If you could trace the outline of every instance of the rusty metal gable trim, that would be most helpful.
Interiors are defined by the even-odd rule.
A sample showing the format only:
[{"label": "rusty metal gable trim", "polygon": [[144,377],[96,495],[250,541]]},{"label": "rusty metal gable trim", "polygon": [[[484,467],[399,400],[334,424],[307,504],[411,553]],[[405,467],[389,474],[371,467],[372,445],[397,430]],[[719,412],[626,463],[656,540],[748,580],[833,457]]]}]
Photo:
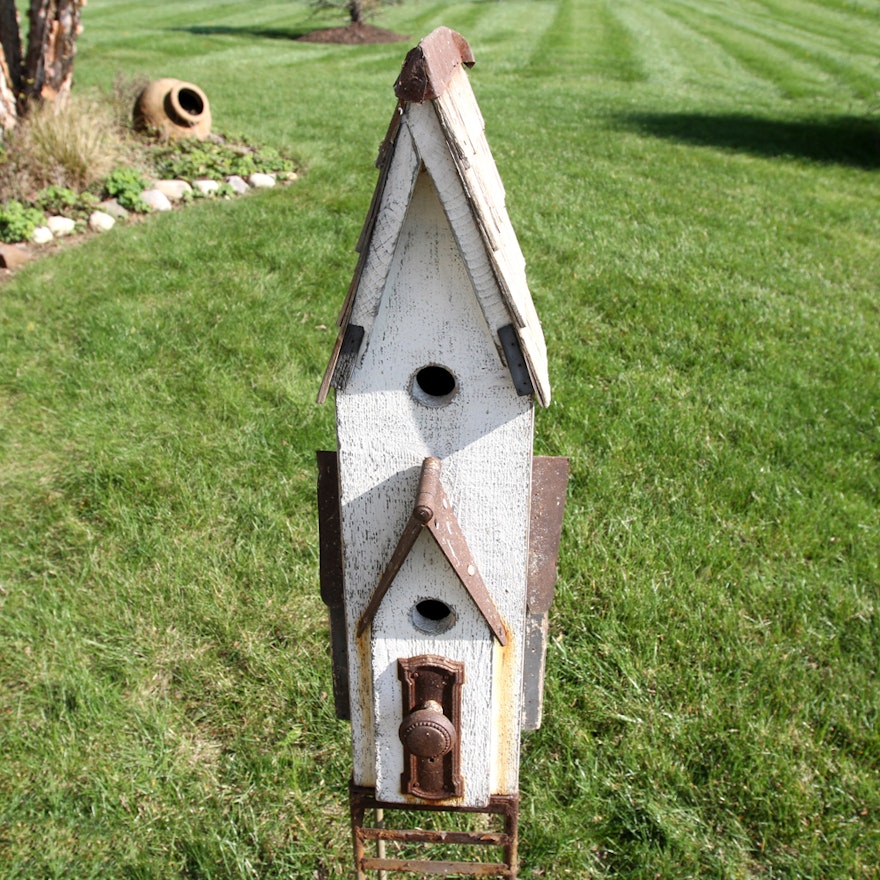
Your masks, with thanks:
[{"label": "rusty metal gable trim", "polygon": [[427,457],[423,461],[414,508],[395,549],[356,627],[356,634],[359,639],[373,620],[395,578],[423,530],[427,529],[501,646],[507,646],[508,630],[479,572],[464,535],[439,479],[441,461],[434,457]]}]

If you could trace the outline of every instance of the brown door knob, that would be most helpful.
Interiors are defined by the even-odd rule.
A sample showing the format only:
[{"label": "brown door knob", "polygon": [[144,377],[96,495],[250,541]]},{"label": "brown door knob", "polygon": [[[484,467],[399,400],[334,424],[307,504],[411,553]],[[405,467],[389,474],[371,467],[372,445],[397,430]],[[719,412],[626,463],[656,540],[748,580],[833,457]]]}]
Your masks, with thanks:
[{"label": "brown door knob", "polygon": [[456,730],[451,720],[443,714],[441,705],[434,701],[428,701],[405,717],[399,728],[399,738],[410,753],[421,758],[438,758],[451,751],[456,741]]}]

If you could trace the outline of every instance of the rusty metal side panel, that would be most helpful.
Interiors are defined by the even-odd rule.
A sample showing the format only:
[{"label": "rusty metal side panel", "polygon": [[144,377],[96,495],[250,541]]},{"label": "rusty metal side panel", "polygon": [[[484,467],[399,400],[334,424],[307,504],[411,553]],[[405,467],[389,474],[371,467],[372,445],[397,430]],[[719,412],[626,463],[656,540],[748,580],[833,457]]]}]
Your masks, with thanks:
[{"label": "rusty metal side panel", "polygon": [[528,611],[534,615],[548,611],[554,597],[557,565],[569,469],[569,458],[537,456],[533,460],[529,550],[528,593]]},{"label": "rusty metal side panel", "polygon": [[337,718],[350,721],[349,692],[349,674],[344,605],[342,542],[340,516],[338,466],[337,453],[333,451],[317,451],[318,480],[317,485],[319,533],[319,570],[321,598],[328,605],[329,615],[335,709]]},{"label": "rusty metal side panel", "polygon": [[535,457],[533,461],[529,559],[528,614],[526,622],[523,691],[522,726],[524,731],[538,730],[541,726],[548,629],[548,614],[555,592],[556,572],[569,467],[569,459],[562,457]]},{"label": "rusty metal side panel", "polygon": [[543,694],[546,663],[546,654],[548,631],[548,613],[529,614],[526,620],[524,654],[524,668],[522,714],[522,731],[536,731],[541,727],[543,708]]}]

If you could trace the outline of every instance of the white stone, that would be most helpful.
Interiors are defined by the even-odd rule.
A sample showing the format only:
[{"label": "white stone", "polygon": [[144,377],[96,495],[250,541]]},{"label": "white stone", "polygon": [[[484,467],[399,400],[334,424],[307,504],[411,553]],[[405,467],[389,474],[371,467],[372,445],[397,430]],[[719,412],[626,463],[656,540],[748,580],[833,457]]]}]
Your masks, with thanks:
[{"label": "white stone", "polygon": [[155,182],[153,188],[157,190],[167,197],[172,202],[181,200],[186,193],[192,192],[192,188],[190,184],[182,180],[160,180]]},{"label": "white stone", "polygon": [[226,178],[226,182],[231,186],[235,193],[240,195],[246,193],[250,188],[247,182],[243,178],[238,175],[231,175]]},{"label": "white stone", "polygon": [[129,215],[129,211],[119,204],[118,200],[114,199],[109,199],[98,204],[98,210],[118,220],[126,219]]},{"label": "white stone", "polygon": [[220,186],[219,182],[211,179],[201,179],[193,181],[193,188],[201,193],[205,195],[212,195],[216,193]]},{"label": "white stone", "polygon": [[248,177],[248,182],[251,187],[258,188],[263,188],[274,187],[276,183],[274,175],[255,172]]},{"label": "white stone", "polygon": [[90,215],[88,223],[91,230],[98,232],[108,231],[114,227],[116,221],[113,216],[103,211],[97,210]]},{"label": "white stone", "polygon": [[47,220],[46,225],[55,237],[61,237],[71,235],[75,230],[75,220],[58,215],[50,216]]},{"label": "white stone", "polygon": [[52,241],[54,237],[51,229],[47,226],[38,226],[33,232],[30,239],[36,244],[46,244]]},{"label": "white stone", "polygon": [[172,204],[165,194],[156,189],[147,189],[140,194],[142,199],[153,211],[168,211],[172,209]]}]

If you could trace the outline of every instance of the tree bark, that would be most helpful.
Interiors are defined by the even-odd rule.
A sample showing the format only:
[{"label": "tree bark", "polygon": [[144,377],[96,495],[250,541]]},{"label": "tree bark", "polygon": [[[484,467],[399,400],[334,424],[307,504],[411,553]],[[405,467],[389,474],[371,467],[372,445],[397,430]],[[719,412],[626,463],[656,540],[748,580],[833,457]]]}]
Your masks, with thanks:
[{"label": "tree bark", "polygon": [[24,67],[23,96],[25,104],[32,100],[53,100],[62,99],[68,95],[71,88],[77,37],[81,30],[81,7],[85,5],[85,0],[31,0],[29,16],[28,50]]},{"label": "tree bark", "polygon": [[0,128],[8,130],[15,126],[18,116],[18,96],[21,90],[22,50],[19,22],[14,0],[0,0]]},{"label": "tree bark", "polygon": [[87,0],[31,0],[29,10],[29,24],[27,54],[23,55],[20,25],[15,0],[0,0],[0,130],[10,130],[26,112],[29,102],[37,100],[62,100],[70,93],[77,38],[81,30],[81,10]]}]

